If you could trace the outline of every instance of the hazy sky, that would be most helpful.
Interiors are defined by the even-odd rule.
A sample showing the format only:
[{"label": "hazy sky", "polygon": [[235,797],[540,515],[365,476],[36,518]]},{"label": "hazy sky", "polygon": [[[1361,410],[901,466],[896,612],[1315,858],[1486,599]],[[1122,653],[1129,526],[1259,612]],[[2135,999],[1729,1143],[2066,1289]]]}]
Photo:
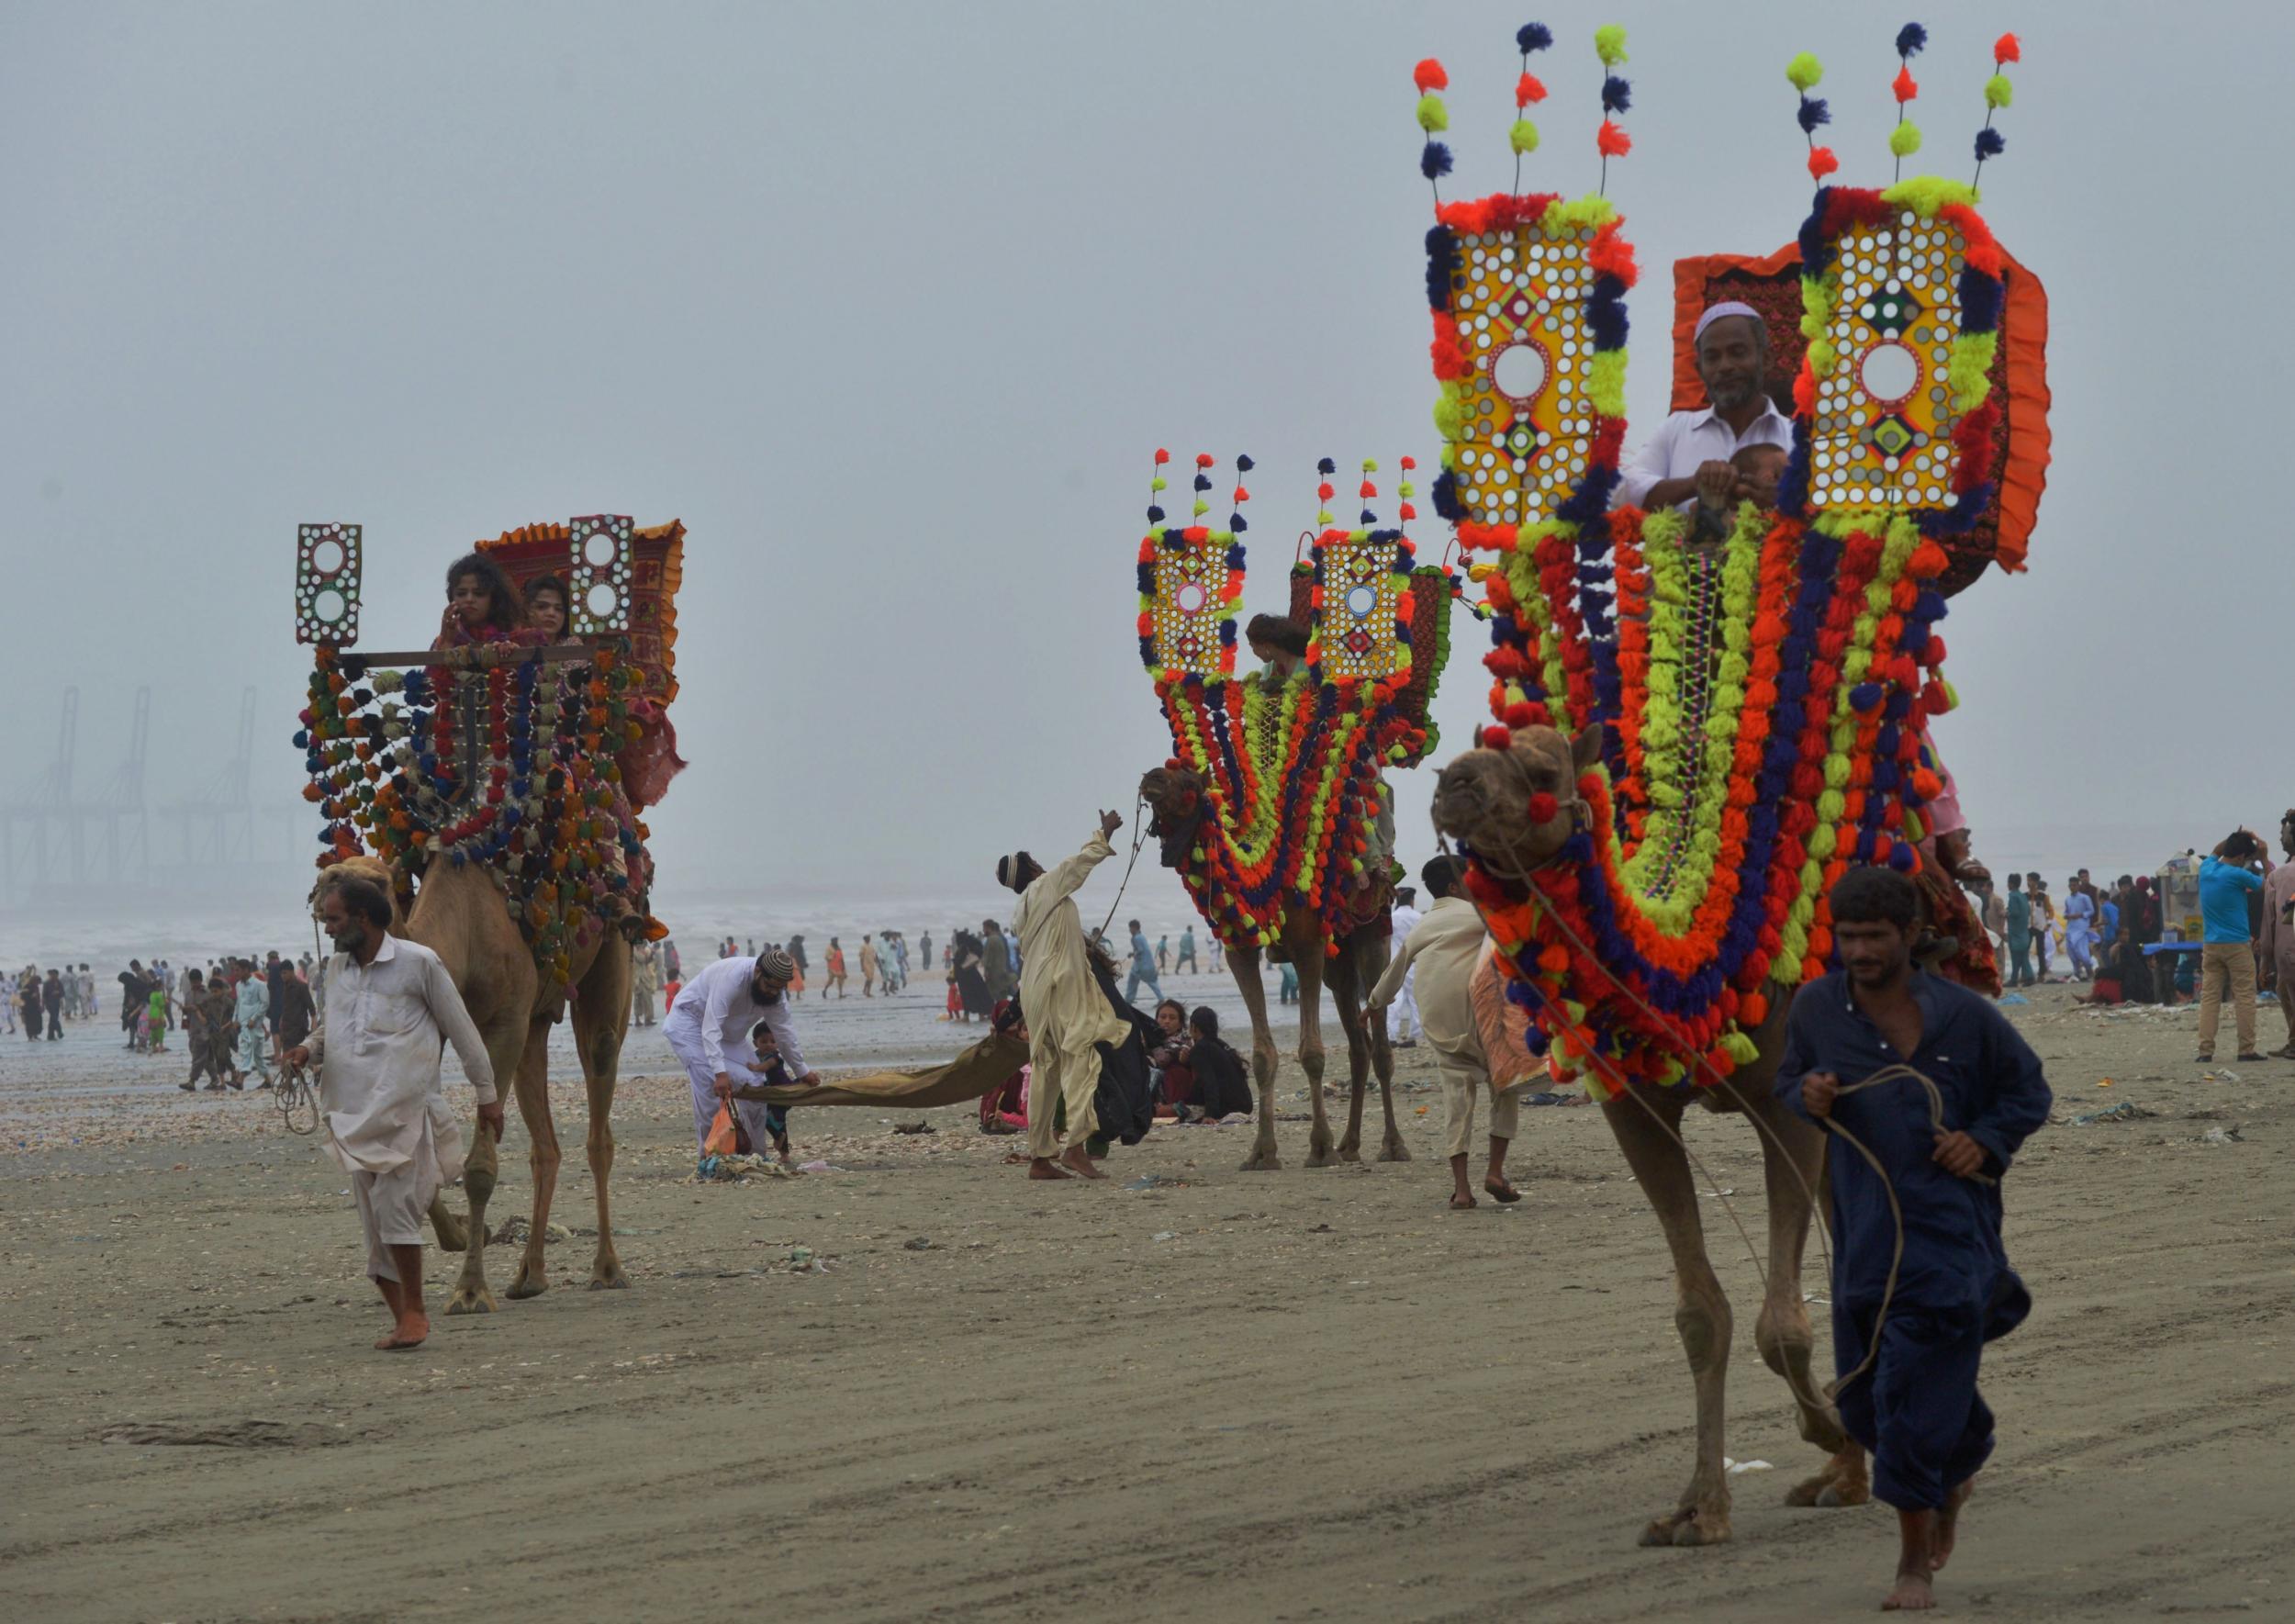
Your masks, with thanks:
[{"label": "hazy sky", "polygon": [[[83,687],[83,780],[114,769],[137,683],[158,688],[152,801],[183,793],[226,753],[243,684],[265,701],[258,794],[285,801],[302,781],[289,737],[308,659],[291,641],[292,542],[298,520],[364,523],[368,644],[419,644],[436,628],[442,565],[476,537],[603,510],[688,525],[677,719],[692,766],[653,821],[664,880],[911,886],[976,878],[1001,850],[1067,846],[1169,746],[1135,645],[1133,567],[1152,448],[1254,455],[1251,607],[1277,607],[1320,456],[1435,459],[1412,62],[1448,63],[1459,196],[1506,186],[1516,27],[1535,16],[1556,30],[1529,189],[1592,189],[1599,22],[1629,26],[1635,151],[1609,177],[1641,256],[1629,399],[1636,443],[1665,408],[1673,259],[1785,242],[1808,206],[1786,60],[1807,48],[1825,61],[1844,183],[1886,183],[1896,25],[1925,21],[1919,169],[1965,175],[1995,34],[2023,34],[2005,158],[1987,167],[1987,217],[2051,292],[2056,459],[2026,576],[1980,581],[1942,627],[1964,709],[1938,730],[1976,827],[2189,818],[2195,841],[2295,802],[2281,709],[2289,623],[2283,462],[2287,160],[2276,111],[2295,35],[2280,5],[2078,6],[1566,5],[112,6],[17,3],[0,12],[0,333],[4,333],[1,795],[38,775],[65,681]],[[1454,746],[1482,716],[1483,633],[1461,611],[1439,717]],[[1425,772],[1397,779],[1405,859],[1429,855]]]}]

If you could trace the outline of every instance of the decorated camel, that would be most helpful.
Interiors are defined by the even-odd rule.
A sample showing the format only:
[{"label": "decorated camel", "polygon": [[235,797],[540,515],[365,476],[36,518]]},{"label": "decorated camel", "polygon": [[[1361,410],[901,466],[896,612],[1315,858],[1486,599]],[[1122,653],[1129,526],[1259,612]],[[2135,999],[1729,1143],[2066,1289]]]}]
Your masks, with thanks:
[{"label": "decorated camel", "polygon": [[[304,526],[298,633],[319,645],[300,743],[326,824],[320,884],[336,872],[363,873],[383,884],[404,920],[393,928],[440,955],[486,1045],[494,1071],[516,1095],[529,1135],[533,1189],[525,1248],[508,1295],[527,1298],[547,1289],[545,1238],[561,1154],[547,1092],[546,1039],[569,1004],[588,1098],[588,1155],[598,1209],[591,1289],[627,1287],[610,1220],[611,1105],[630,1011],[631,934],[608,923],[637,918],[620,893],[642,894],[651,870],[629,790],[658,793],[677,764],[663,709],[676,691],[670,666],[682,526],[638,530],[619,517],[513,531],[480,551],[497,555],[515,584],[548,574],[576,608],[565,642],[490,641],[403,654],[353,654],[342,645],[355,638],[360,536],[357,526]],[[480,1126],[464,1170],[467,1229],[438,1203],[431,1211],[442,1246],[466,1254],[447,1313],[491,1312],[498,1305],[486,1277],[487,1214],[498,1177],[498,1147]]]},{"label": "decorated camel", "polygon": [[[1770,1215],[1756,1348],[1791,1388],[1802,1434],[1826,1459],[1787,1495],[1794,1505],[1859,1503],[1868,1495],[1866,1467],[1815,1375],[1800,1267],[1824,1151],[1820,1133],[1772,1096],[1792,990],[1824,971],[1831,948],[1826,892],[1850,864],[1880,863],[1917,877],[1936,863],[1929,823],[1943,784],[1925,724],[1955,702],[1942,675],[1944,597],[1993,564],[2019,567],[2045,469],[2044,295],[1990,236],[1971,185],[1928,176],[1870,191],[1821,184],[1836,162],[1812,137],[1825,118],[1814,58],[1791,64],[1820,190],[1796,244],[1763,258],[1683,262],[1677,343],[1715,299],[1762,305],[1790,286],[1791,320],[1769,323],[1771,372],[1794,377],[1792,440],[1774,500],[1691,510],[1617,504],[1631,251],[1606,198],[1510,194],[1438,205],[1427,274],[1446,450],[1433,497],[1467,552],[1491,557],[1493,725],[1439,776],[1433,821],[1470,861],[1468,884],[1551,1072],[1594,1092],[1666,1237],[1696,1400],[1696,1466],[1677,1504],[1645,1528],[1643,1543],[1701,1546],[1730,1536],[1722,1422],[1732,1314],[1707,1254],[1700,1197],[1679,1128],[1689,1103],[1744,1116],[1762,1137]],[[1605,113],[1624,109],[1622,30],[1602,30]],[[1440,64],[1418,67],[1421,127],[1445,128]],[[1526,28],[1518,108],[1543,96],[1528,58],[1549,40]],[[1450,171],[1449,150],[1430,138],[1421,166],[1430,181]],[[1599,144],[1606,161],[1629,144],[1608,117]],[[1526,118],[1515,128],[1517,155],[1537,143]],[[2006,106],[2006,78],[1995,75],[1985,99]]]},{"label": "decorated camel", "polygon": [[[1293,613],[1268,626],[1268,669],[1237,678],[1237,610],[1245,575],[1241,478],[1251,460],[1237,458],[1236,510],[1224,532],[1204,526],[1212,457],[1197,456],[1192,524],[1169,525],[1156,502],[1138,554],[1141,651],[1170,728],[1175,754],[1139,786],[1165,865],[1177,869],[1207,925],[1220,939],[1252,1022],[1258,1131],[1245,1170],[1279,1169],[1272,1085],[1279,1064],[1261,980],[1262,955],[1286,955],[1299,974],[1300,1047],[1313,1117],[1307,1166],[1360,1160],[1366,1077],[1376,1070],[1384,1120],[1379,1160],[1408,1160],[1393,1109],[1392,1057],[1383,1014],[1365,1011],[1364,999],[1389,960],[1393,826],[1382,769],[1416,764],[1435,740],[1427,709],[1447,653],[1447,612],[1456,584],[1447,568],[1416,566],[1416,549],[1399,526],[1383,529],[1366,505],[1358,529],[1337,529],[1327,509],[1293,573]],[[1347,1131],[1335,1146],[1322,1092],[1321,993],[1328,986],[1348,1043],[1350,1092]],[[1414,518],[1407,457],[1397,494],[1403,521]],[[1325,459],[1317,495],[1327,504],[1335,465]],[[1359,493],[1366,504],[1378,495],[1367,463]],[[1158,452],[1154,492],[1164,490],[1167,454]]]}]

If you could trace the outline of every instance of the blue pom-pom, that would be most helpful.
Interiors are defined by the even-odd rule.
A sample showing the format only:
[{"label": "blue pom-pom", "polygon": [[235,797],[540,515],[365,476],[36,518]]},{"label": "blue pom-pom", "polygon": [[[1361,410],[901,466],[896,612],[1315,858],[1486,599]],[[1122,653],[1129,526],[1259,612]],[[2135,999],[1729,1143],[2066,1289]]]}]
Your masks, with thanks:
[{"label": "blue pom-pom", "polygon": [[1601,104],[1606,114],[1628,111],[1630,106],[1630,87],[1628,81],[1617,75],[1606,76],[1601,94]]},{"label": "blue pom-pom", "polygon": [[1328,457],[1319,458],[1316,466],[1318,474],[1327,477],[1336,474],[1336,461]]},{"label": "blue pom-pom", "polygon": [[1531,22],[1518,29],[1516,37],[1518,49],[1524,56],[1550,48],[1553,38],[1551,29],[1541,23]]},{"label": "blue pom-pom", "polygon": [[1247,454],[1239,454],[1236,459],[1236,465],[1238,471],[1247,473],[1252,470],[1255,465],[1254,460]]},{"label": "blue pom-pom", "polygon": [[1870,712],[1880,704],[1883,695],[1882,690],[1878,685],[1867,681],[1853,688],[1850,696],[1851,707],[1859,712]]},{"label": "blue pom-pom", "polygon": [[1452,168],[1452,156],[1447,145],[1439,141],[1429,140],[1423,149],[1420,167],[1423,175],[1430,181],[1450,173]]},{"label": "blue pom-pom", "polygon": [[1975,140],[1975,153],[1979,162],[2000,154],[2005,149],[2005,139],[1999,131],[1987,126],[1977,132]]},{"label": "blue pom-pom", "polygon": [[1199,472],[1193,478],[1193,488],[1200,492],[1209,490],[1212,487],[1212,482],[1208,475]]},{"label": "blue pom-pom", "polygon": [[1238,512],[1230,515],[1230,522],[1231,530],[1237,533],[1241,533],[1248,530],[1248,522]]},{"label": "blue pom-pom", "polygon": [[1830,122],[1829,105],[1825,98],[1812,98],[1803,95],[1797,116],[1799,125],[1805,134],[1812,134],[1816,129]]},{"label": "blue pom-pom", "polygon": [[1160,523],[1166,517],[1165,511],[1161,507],[1151,505],[1147,509],[1147,519],[1151,523]]},{"label": "blue pom-pom", "polygon": [[1908,872],[1912,868],[1915,859],[1915,853],[1912,846],[1900,840],[1893,845],[1888,858],[1889,867],[1900,873]]},{"label": "blue pom-pom", "polygon": [[1924,27],[1914,21],[1903,26],[1896,38],[1896,50],[1900,58],[1907,58],[1920,51],[1926,45],[1928,37]]},{"label": "blue pom-pom", "polygon": [[1371,510],[1366,508],[1360,512],[1360,522],[1366,526],[1375,525],[1376,521],[1376,514]]}]

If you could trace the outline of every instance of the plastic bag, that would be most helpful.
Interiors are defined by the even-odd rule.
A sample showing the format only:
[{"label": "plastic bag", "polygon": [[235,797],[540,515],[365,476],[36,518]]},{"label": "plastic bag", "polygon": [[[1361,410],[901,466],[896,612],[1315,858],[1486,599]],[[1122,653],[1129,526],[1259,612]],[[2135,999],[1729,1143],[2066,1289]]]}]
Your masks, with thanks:
[{"label": "plastic bag", "polygon": [[738,1124],[730,1106],[722,1103],[703,1143],[704,1154],[714,1156],[727,1156],[739,1153],[741,1137]]}]

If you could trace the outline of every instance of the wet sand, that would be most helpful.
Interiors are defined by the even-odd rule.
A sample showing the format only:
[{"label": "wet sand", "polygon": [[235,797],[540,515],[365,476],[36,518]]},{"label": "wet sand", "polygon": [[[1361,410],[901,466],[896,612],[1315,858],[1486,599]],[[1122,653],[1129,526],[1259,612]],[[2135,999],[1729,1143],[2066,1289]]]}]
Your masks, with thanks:
[{"label": "wet sand", "polygon": [[[1774,1464],[1736,1477],[1735,1543],[1698,1552],[1636,1549],[1640,1522],[1669,1507],[1690,1467],[1691,1404],[1663,1246],[1595,1109],[1528,1109],[1514,1162],[1521,1205],[1449,1214],[1431,1070],[1405,1054],[1401,1113],[1414,1163],[1304,1170],[1305,1122],[1285,1122],[1281,1174],[1240,1174],[1248,1128],[1165,1128],[1111,1159],[1107,1184],[1031,1184],[954,1109],[916,1137],[864,1110],[799,1114],[798,1153],[841,1170],[696,1186],[683,1086],[643,1032],[617,1111],[613,1223],[633,1290],[586,1292],[594,1216],[578,1084],[553,1084],[565,1143],[548,1294],[483,1317],[440,1314],[458,1258],[427,1253],[434,1335],[411,1355],[370,1351],[383,1327],[341,1175],[258,1098],[177,1095],[150,1059],[99,1052],[100,1027],[57,1049],[0,1053],[0,1291],[8,1403],[0,1408],[0,1611],[23,1620],[682,1618],[759,1608],[797,1618],[1780,1619],[1864,1614],[1885,1590],[1896,1543],[1887,1509],[1788,1511],[1781,1495],[1812,1457],[1751,1341],[1756,1276],[1714,1199],[1713,1256],[1737,1306],[1729,1453]],[[2035,1137],[2008,1184],[2010,1251],[2038,1299],[2033,1320],[1986,1358],[2001,1438],[1939,1593],[1950,1612],[2024,1620],[2295,1613],[2286,1470],[2295,1439],[2290,1179],[2295,1063],[2203,1071],[2191,1062],[2193,1015],[2091,1014],[2052,988],[2015,1014],[2050,1064],[2060,1121]],[[1750,1227],[1761,1224],[1758,1148],[1742,1123],[1695,1114],[1691,1138]],[[851,1031],[824,1047],[948,1054],[968,1035],[882,1008],[821,1017]],[[513,1112],[496,1222],[525,1210],[527,1138]],[[2077,1126],[2069,1118],[2125,1103],[2147,1114]],[[493,1248],[489,1275],[505,1288],[516,1249]]]}]

